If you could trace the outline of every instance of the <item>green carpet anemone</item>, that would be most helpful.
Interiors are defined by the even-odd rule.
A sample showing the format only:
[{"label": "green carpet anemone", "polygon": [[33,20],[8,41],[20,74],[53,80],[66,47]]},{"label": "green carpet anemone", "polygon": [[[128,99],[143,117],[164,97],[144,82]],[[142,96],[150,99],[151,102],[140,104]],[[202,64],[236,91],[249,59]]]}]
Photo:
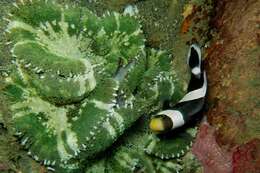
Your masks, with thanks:
[{"label": "green carpet anemone", "polygon": [[[188,128],[170,137],[162,137],[152,134],[147,127],[148,115],[162,109],[165,102],[175,103],[185,94],[187,82],[180,77],[178,71],[179,67],[173,65],[174,57],[165,51],[145,48],[145,40],[140,24],[136,18],[127,14],[123,15],[116,13],[107,13],[100,18],[84,7],[65,6],[56,2],[44,0],[19,0],[13,7],[7,17],[6,38],[8,40],[5,44],[10,53],[12,64],[5,80],[4,92],[10,103],[8,103],[11,114],[12,127],[16,133],[15,134],[30,156],[47,167],[50,171],[63,172],[81,172],[84,167],[86,172],[101,172],[105,170],[109,172],[119,172],[143,170],[145,172],[154,172],[155,170],[152,160],[157,159],[161,160],[179,157],[187,151],[194,136],[193,129]],[[176,168],[169,163],[165,166],[170,172]]]}]

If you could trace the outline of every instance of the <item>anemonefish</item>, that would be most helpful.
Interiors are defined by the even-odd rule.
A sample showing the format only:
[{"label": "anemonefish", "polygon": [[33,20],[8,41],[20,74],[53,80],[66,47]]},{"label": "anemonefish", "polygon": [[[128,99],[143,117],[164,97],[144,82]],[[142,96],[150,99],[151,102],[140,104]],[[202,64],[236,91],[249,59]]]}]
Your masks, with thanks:
[{"label": "anemonefish", "polygon": [[201,51],[200,47],[196,44],[192,44],[189,49],[187,59],[187,63],[190,68],[191,74],[191,78],[188,87],[188,91],[186,95],[173,107],[167,110],[164,110],[158,113],[151,118],[149,126],[152,131],[156,133],[165,133],[182,126],[186,123],[191,120],[192,116],[198,113],[203,107],[207,90],[207,82],[206,73],[202,66],[202,62]]}]

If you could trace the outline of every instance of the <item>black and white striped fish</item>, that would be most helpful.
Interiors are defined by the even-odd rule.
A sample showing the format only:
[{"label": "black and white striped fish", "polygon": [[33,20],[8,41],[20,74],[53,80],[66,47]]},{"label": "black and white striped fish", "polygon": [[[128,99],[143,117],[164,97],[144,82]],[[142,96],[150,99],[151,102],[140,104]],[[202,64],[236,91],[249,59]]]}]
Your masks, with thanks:
[{"label": "black and white striped fish", "polygon": [[166,110],[160,112],[153,116],[152,117],[150,123],[150,128],[153,132],[158,133],[164,133],[180,127],[186,123],[191,120],[192,116],[198,113],[203,107],[207,90],[207,82],[206,73],[202,66],[201,48],[196,44],[192,44],[189,50],[187,60],[187,64],[189,65],[191,72],[191,77],[188,88],[188,92],[173,108]]}]

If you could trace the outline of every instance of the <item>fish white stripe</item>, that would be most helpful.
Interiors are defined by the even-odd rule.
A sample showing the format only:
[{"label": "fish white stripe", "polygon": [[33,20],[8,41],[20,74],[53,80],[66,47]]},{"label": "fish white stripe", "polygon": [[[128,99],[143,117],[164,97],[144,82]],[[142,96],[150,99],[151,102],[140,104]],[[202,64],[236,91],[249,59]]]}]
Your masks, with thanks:
[{"label": "fish white stripe", "polygon": [[165,115],[169,117],[173,123],[173,125],[172,129],[173,129],[183,126],[185,123],[182,113],[176,110],[164,110],[166,111],[159,112],[158,115]]},{"label": "fish white stripe", "polygon": [[206,73],[204,70],[204,82],[202,87],[196,90],[190,92],[185,95],[179,102],[179,103],[188,101],[193,100],[194,100],[205,97],[207,89],[207,84]]}]

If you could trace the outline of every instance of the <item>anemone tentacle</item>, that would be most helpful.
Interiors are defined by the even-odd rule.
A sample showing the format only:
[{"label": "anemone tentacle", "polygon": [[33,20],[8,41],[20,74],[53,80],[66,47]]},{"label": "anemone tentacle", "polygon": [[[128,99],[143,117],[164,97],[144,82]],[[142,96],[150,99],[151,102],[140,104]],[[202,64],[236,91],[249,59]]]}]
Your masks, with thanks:
[{"label": "anemone tentacle", "polygon": [[179,158],[185,154],[190,148],[192,144],[192,142],[194,138],[194,133],[192,134],[191,135],[190,131],[194,131],[196,129],[190,128],[189,129],[183,130],[182,131],[177,133],[178,134],[167,134],[166,136],[162,136],[150,135],[144,148],[145,152],[150,155],[153,155],[161,159],[166,160],[177,158]]},{"label": "anemone tentacle", "polygon": [[[112,145],[128,129],[141,117],[162,109],[165,101],[176,103],[184,94],[186,81],[182,81],[177,74],[178,67],[174,67],[172,62],[174,58],[164,51],[158,51],[153,49],[147,50],[144,45],[145,41],[140,24],[137,19],[129,15],[121,15],[117,13],[108,13],[100,18],[84,7],[78,7],[64,6],[53,1],[35,0],[24,0],[16,3],[7,18],[8,24],[6,29],[7,47],[10,51],[11,58],[13,63],[10,75],[5,78],[6,85],[4,92],[9,99],[12,116],[13,127],[23,146],[28,150],[28,154],[45,165],[51,170],[63,169],[69,172],[80,168],[83,160],[91,159]],[[124,149],[117,152],[109,162],[120,164],[123,169],[130,165],[129,169],[132,170],[143,164],[148,170],[152,170],[152,165],[144,153],[138,153],[128,149]],[[170,149],[177,150],[183,148],[172,144],[175,142],[185,144],[193,138],[187,137],[182,140],[177,137],[171,140],[165,141],[161,144],[149,138],[147,149],[155,147],[151,152],[159,150],[161,156],[164,151],[167,158],[169,150],[161,151],[161,145],[170,145]]]}]

